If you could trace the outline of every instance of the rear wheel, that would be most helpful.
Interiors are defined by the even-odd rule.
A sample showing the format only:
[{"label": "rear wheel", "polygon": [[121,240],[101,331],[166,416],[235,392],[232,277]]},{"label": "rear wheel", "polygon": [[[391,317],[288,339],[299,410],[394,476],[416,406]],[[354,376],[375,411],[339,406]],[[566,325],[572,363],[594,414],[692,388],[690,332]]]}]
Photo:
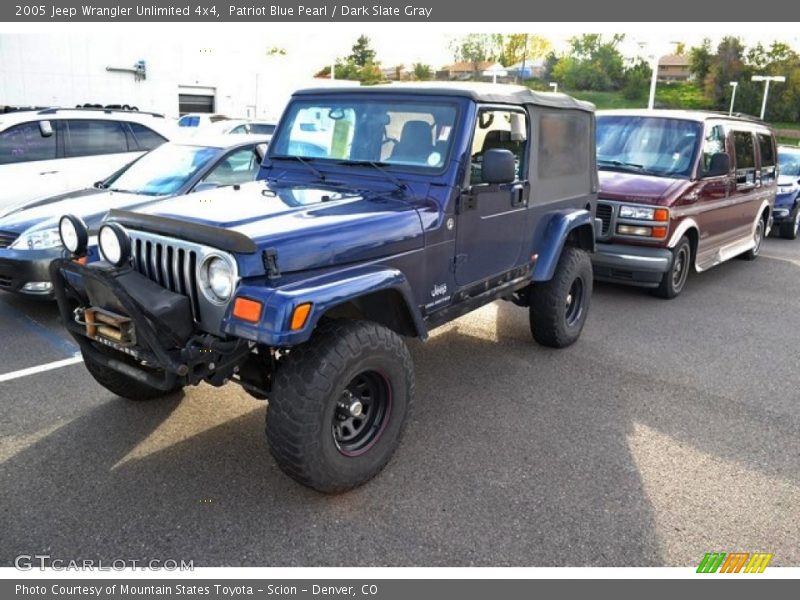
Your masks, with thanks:
[{"label": "rear wheel", "polygon": [[755,226],[753,237],[754,247],[742,255],[743,259],[751,261],[756,259],[760,251],[763,241],[765,230],[765,222],[763,216],[761,216]]},{"label": "rear wheel", "polygon": [[129,400],[138,401],[148,401],[163,398],[174,394],[181,390],[182,385],[176,385],[168,390],[162,390],[146,384],[107,367],[97,361],[89,354],[83,353],[84,364],[89,372],[98,383],[116,395]]},{"label": "rear wheel", "polygon": [[673,256],[672,263],[669,270],[664,274],[658,287],[653,290],[654,294],[660,297],[670,299],[675,297],[682,292],[691,269],[692,257],[691,245],[687,237],[683,236],[672,252]]},{"label": "rear wheel", "polygon": [[300,483],[325,493],[341,492],[363,484],[382,470],[398,446],[412,402],[414,386],[413,364],[406,345],[398,335],[389,329],[371,322],[347,320],[333,320],[321,325],[308,343],[292,349],[277,368],[267,410],[266,433],[271,453],[282,470]]},{"label": "rear wheel", "polygon": [[564,247],[554,274],[550,281],[535,284],[531,287],[529,318],[532,335],[538,343],[549,347],[562,348],[570,345],[578,339],[583,328],[589,308],[593,282],[592,264],[588,254],[583,250],[573,247]]},{"label": "rear wheel", "polygon": [[793,240],[797,238],[800,231],[800,206],[795,208],[792,221],[781,224],[779,230],[780,237],[787,239]]}]

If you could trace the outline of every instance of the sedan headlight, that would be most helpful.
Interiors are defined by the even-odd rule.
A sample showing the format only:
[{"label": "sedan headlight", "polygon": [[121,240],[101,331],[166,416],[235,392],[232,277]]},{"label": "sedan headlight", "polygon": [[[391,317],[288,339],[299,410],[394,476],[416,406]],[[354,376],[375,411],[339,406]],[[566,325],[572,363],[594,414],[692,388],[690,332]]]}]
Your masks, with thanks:
[{"label": "sedan headlight", "polygon": [[24,232],[10,247],[16,250],[37,250],[53,248],[62,246],[58,228]]},{"label": "sedan headlight", "polygon": [[213,302],[220,304],[228,301],[233,293],[236,281],[236,277],[234,265],[226,258],[217,254],[206,257],[199,267],[199,277],[204,295]]}]

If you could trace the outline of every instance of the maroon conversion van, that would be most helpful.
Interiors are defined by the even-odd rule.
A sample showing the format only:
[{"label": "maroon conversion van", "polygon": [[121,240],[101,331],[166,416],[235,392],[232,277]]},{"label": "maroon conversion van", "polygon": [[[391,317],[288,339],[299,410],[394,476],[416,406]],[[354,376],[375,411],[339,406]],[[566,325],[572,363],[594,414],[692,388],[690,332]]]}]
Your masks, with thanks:
[{"label": "maroon conversion van", "polygon": [[681,292],[691,269],[702,272],[737,255],[753,260],[770,228],[777,186],[777,155],[774,132],[758,119],[695,111],[653,110],[613,110],[597,112],[597,161],[600,185],[596,214],[597,250],[592,262],[596,279],[649,287],[659,296],[671,299]]}]

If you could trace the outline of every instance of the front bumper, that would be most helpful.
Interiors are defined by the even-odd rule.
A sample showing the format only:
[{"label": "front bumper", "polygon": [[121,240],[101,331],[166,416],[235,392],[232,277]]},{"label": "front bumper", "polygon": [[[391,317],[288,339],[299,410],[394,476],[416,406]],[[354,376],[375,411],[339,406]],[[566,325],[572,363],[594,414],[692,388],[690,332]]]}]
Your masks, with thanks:
[{"label": "front bumper", "polygon": [[[155,388],[165,390],[173,389],[176,384],[193,385],[205,380],[213,385],[221,385],[231,378],[235,369],[251,352],[251,345],[243,340],[225,340],[200,331],[192,319],[187,297],[170,291],[154,283],[130,268],[114,268],[105,264],[81,265],[69,259],[57,259],[50,264],[50,272],[54,293],[64,325],[79,345],[82,352],[96,362]],[[103,334],[98,330],[89,327],[85,319],[90,309],[101,309],[131,321],[130,337],[123,341]]]},{"label": "front bumper", "polygon": [[51,283],[49,267],[52,261],[62,256],[62,248],[39,250],[14,250],[10,248],[2,248],[0,252],[0,290],[9,292],[50,299],[54,298],[52,288],[46,286],[40,291],[24,289],[27,284],[36,283]]},{"label": "front bumper", "polygon": [[611,244],[598,242],[592,260],[595,279],[645,287],[656,287],[661,281],[664,274],[671,268],[673,257],[672,252],[666,248],[659,248],[621,244]]}]

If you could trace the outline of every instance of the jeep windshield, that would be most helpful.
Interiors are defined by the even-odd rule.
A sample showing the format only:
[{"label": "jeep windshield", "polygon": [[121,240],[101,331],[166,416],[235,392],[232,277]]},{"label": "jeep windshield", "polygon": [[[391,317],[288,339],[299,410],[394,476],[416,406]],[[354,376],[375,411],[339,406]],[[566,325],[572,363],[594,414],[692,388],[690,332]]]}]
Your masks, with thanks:
[{"label": "jeep windshield", "polygon": [[383,168],[439,170],[444,167],[452,145],[457,111],[456,105],[440,101],[411,102],[373,98],[367,99],[334,98],[321,100],[296,100],[291,104],[271,145],[270,158],[276,159],[298,157],[306,161],[354,164],[362,163],[374,169],[376,164]]},{"label": "jeep windshield", "polygon": [[157,196],[174,194],[191,178],[217,156],[221,150],[212,147],[172,144],[162,145],[141,157],[118,175],[106,181],[104,187],[115,191]]},{"label": "jeep windshield", "polygon": [[599,115],[597,119],[596,136],[598,169],[603,170],[612,170],[665,177],[688,178],[692,171],[702,130],[702,124],[694,121],[666,118],[614,115]]}]

